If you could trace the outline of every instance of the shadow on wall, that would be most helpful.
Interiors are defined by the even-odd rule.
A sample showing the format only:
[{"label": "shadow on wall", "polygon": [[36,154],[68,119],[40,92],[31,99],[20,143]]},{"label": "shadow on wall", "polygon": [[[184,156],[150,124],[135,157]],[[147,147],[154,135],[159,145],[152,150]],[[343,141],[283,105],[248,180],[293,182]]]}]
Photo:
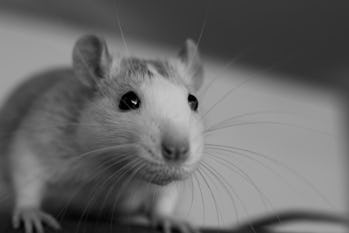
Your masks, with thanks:
[{"label": "shadow on wall", "polygon": [[269,69],[298,76],[307,81],[314,81],[318,84],[341,86],[343,81],[329,76],[336,68],[349,66],[349,33],[347,29],[349,18],[349,2],[345,1],[312,0],[308,1],[283,1],[273,0],[250,3],[243,0],[231,1],[227,0],[218,2],[197,0],[191,1],[165,1],[155,0],[147,1],[105,0],[101,1],[85,0],[65,0],[49,2],[37,0],[1,0],[0,5],[1,11],[14,11],[20,14],[27,14],[85,28],[87,30],[100,29],[119,34],[117,19],[124,30],[126,39],[134,38],[157,44],[176,46],[188,37],[199,38],[202,30],[200,46],[205,54],[210,54],[226,60],[236,57],[239,63],[263,69]]}]

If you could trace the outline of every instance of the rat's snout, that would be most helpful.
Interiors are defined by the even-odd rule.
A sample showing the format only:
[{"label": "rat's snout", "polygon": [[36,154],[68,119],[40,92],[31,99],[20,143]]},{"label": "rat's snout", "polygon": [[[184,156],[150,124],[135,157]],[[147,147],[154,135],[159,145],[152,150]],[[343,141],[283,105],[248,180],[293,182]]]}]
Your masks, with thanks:
[{"label": "rat's snout", "polygon": [[181,133],[176,130],[171,130],[167,129],[163,134],[162,137],[161,146],[161,150],[163,158],[168,162],[184,162],[189,156],[190,147],[188,137]]}]

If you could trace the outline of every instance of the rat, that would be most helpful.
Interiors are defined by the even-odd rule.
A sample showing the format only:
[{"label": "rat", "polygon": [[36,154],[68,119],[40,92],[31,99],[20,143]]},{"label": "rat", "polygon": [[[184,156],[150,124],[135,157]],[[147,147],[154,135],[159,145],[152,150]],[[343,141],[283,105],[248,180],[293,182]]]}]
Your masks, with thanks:
[{"label": "rat", "polygon": [[[2,107],[0,125],[3,129],[1,149],[8,163],[7,167],[14,196],[12,223],[15,228],[23,226],[26,233],[38,232],[43,233],[45,225],[57,229],[61,228],[59,222],[51,215],[42,209],[42,201],[51,186],[60,185],[74,181],[82,184],[101,183],[107,179],[114,186],[110,195],[118,198],[113,207],[122,215],[142,214],[154,225],[163,227],[164,231],[170,232],[173,227],[185,232],[192,232],[197,230],[186,222],[174,217],[173,212],[180,194],[174,184],[191,176],[201,163],[204,142],[203,131],[204,125],[200,112],[197,94],[203,82],[204,71],[197,45],[190,39],[186,40],[185,44],[176,57],[161,59],[146,59],[129,56],[112,56],[104,39],[95,35],[85,35],[78,39],[74,46],[72,54],[72,66],[42,73],[31,78],[14,90]],[[103,195],[110,190],[106,189],[99,192]]]}]

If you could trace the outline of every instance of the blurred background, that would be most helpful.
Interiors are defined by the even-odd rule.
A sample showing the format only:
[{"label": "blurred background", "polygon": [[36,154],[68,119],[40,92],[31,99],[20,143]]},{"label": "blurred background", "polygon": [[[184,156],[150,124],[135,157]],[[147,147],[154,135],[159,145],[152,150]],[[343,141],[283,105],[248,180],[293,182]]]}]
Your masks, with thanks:
[{"label": "blurred background", "polygon": [[[303,209],[308,210],[320,210],[336,213],[347,213],[349,205],[347,196],[349,160],[346,155],[346,102],[349,85],[349,3],[345,1],[284,1],[274,0],[251,2],[242,0],[228,1],[189,1],[179,0],[175,1],[153,0],[148,1],[124,0],[62,0],[58,1],[36,0],[0,0],[0,96],[2,101],[15,85],[34,73],[54,67],[70,65],[72,48],[77,38],[83,34],[92,33],[104,36],[114,53],[127,54],[145,57],[161,57],[174,56],[187,37],[198,42],[205,63],[206,85],[203,89],[201,103],[208,128],[215,125],[219,128],[207,136],[207,143],[241,147],[258,153],[248,153],[240,156],[215,150],[207,150],[207,155],[220,154],[239,167],[238,173],[214,160],[210,162],[214,169],[222,174],[235,192],[226,190],[207,170],[206,175],[217,200],[218,208],[203,180],[194,186],[194,202],[190,186],[186,186],[178,213],[187,214],[195,224],[210,226],[225,226],[281,210]],[[297,229],[311,228],[326,231],[324,226],[307,226]],[[233,116],[240,116],[231,121],[215,124]],[[200,201],[199,188],[203,190],[204,201]],[[234,197],[235,203],[231,200],[231,193]]]}]

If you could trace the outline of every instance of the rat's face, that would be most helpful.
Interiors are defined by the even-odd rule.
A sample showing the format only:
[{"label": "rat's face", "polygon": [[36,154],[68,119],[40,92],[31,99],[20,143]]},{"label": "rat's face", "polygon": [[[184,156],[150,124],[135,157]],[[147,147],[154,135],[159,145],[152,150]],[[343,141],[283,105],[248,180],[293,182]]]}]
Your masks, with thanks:
[{"label": "rat's face", "polygon": [[125,58],[115,62],[110,62],[110,67],[104,78],[97,81],[93,84],[97,94],[87,106],[81,116],[81,122],[77,136],[80,141],[80,146],[89,151],[98,151],[99,156],[109,160],[110,168],[119,170],[123,169],[130,172],[137,177],[152,183],[163,185],[175,180],[184,179],[194,171],[201,160],[203,144],[203,125],[199,114],[200,108],[196,93],[202,82],[202,73],[201,66],[193,67],[199,63],[192,56],[188,67],[189,55],[197,57],[197,51],[187,51],[194,48],[192,43],[188,42],[181,59],[175,60],[171,62],[167,61],[144,60],[135,58]]}]

